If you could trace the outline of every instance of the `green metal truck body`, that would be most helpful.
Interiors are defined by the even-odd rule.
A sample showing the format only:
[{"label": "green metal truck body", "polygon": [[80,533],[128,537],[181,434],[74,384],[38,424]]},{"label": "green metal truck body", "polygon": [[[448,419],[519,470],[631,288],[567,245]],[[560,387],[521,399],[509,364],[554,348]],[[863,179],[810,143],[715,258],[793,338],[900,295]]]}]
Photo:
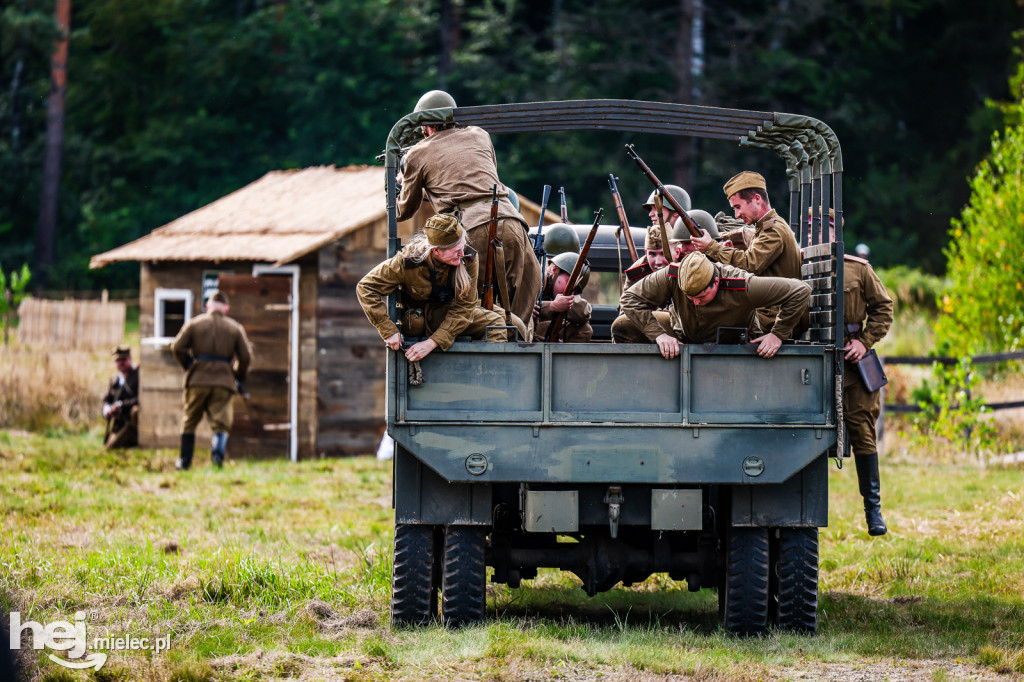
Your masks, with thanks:
[{"label": "green metal truck body", "polygon": [[[400,353],[388,352],[388,432],[395,439],[394,498],[396,529],[392,613],[395,623],[426,623],[440,615],[451,626],[483,619],[486,566],[493,567],[492,581],[518,586],[544,566],[576,572],[589,595],[663,571],[694,589],[717,588],[725,629],[741,634],[760,633],[770,625],[812,633],[817,623],[817,529],[827,525],[827,457],[842,451],[841,354],[833,339],[842,339],[842,228],[832,240],[821,241],[821,230],[804,229],[804,278],[812,285],[811,329],[801,341],[785,343],[775,358],[762,359],[750,343],[686,345],[677,359],[665,360],[654,345],[456,342],[447,352],[436,351],[422,361],[423,385],[409,385],[407,359]],[[790,180],[791,224],[805,226],[808,206],[822,206],[813,227],[832,206],[841,217],[841,154],[831,131],[817,120],[787,115],[639,102],[554,102],[421,112],[402,119],[393,129],[386,152],[392,254],[397,250],[395,168],[402,147],[415,139],[415,126],[435,119],[482,126],[491,133],[606,128],[689,135],[769,148],[785,159]],[[606,251],[592,254],[592,267],[611,262]],[[602,228],[606,248],[612,228]]]}]

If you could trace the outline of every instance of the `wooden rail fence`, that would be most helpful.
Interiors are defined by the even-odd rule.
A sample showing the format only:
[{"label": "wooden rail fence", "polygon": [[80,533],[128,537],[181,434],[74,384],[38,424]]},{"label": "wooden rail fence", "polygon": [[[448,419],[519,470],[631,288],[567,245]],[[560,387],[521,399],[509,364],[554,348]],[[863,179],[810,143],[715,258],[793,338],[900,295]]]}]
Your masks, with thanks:
[{"label": "wooden rail fence", "polygon": [[82,348],[113,347],[123,342],[126,314],[126,303],[122,301],[65,299],[60,301],[32,298],[26,298],[21,303],[18,310],[19,321],[18,338],[24,344],[43,344],[50,348]]}]

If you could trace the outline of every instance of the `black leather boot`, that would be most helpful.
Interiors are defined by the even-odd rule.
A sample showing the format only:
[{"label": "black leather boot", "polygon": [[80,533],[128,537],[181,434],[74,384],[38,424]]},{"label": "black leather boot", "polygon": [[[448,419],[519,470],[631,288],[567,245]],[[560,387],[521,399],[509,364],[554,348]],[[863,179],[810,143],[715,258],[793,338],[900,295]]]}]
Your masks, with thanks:
[{"label": "black leather boot", "polygon": [[863,498],[865,514],[869,535],[874,536],[879,536],[887,533],[887,528],[882,517],[880,506],[880,483],[877,452],[869,455],[854,456],[857,471],[860,493]]},{"label": "black leather boot", "polygon": [[188,470],[192,464],[195,440],[195,433],[181,435],[180,456],[176,462],[175,468],[178,470]]},{"label": "black leather boot", "polygon": [[211,442],[211,452],[213,466],[219,469],[223,467],[223,465],[228,437],[228,434],[224,432],[218,432],[213,434]]}]

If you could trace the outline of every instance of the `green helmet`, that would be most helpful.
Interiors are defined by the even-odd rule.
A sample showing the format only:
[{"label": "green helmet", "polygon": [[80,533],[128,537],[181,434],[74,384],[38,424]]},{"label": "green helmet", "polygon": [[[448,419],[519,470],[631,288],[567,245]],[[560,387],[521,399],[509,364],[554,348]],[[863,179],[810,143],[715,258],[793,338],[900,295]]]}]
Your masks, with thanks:
[{"label": "green helmet", "polygon": [[[687,213],[691,207],[691,202],[688,193],[682,188],[676,185],[664,185],[666,192],[676,199],[676,200]],[[642,206],[649,211],[654,204],[657,191],[656,188],[649,196],[646,202]],[[666,207],[672,209],[671,204],[663,198],[663,202]]]},{"label": "green helmet", "polygon": [[515,209],[518,211],[520,210],[520,201],[518,196],[516,192],[510,188],[506,188],[508,192],[508,199]]},{"label": "green helmet", "polygon": [[[552,263],[560,270],[570,275],[578,262],[579,254],[572,252],[563,252],[552,258]],[[589,264],[585,261],[580,273],[574,293],[579,293],[585,288],[589,280],[590,274],[590,269]]]},{"label": "green helmet", "polygon": [[579,237],[574,229],[562,223],[557,223],[550,226],[544,230],[543,239],[543,248],[549,257],[568,252],[579,253],[580,249]]},{"label": "green helmet", "polygon": [[[700,209],[694,209],[687,212],[691,219],[697,224],[699,228],[705,231],[714,239],[718,239],[720,236],[715,219],[707,212]],[[670,241],[675,242],[687,242],[691,241],[692,237],[680,216],[675,222],[670,237]]]},{"label": "green helmet", "polygon": [[429,109],[450,108],[456,108],[457,106],[453,97],[447,92],[440,90],[432,90],[421,96],[414,108],[414,112],[418,112]]}]

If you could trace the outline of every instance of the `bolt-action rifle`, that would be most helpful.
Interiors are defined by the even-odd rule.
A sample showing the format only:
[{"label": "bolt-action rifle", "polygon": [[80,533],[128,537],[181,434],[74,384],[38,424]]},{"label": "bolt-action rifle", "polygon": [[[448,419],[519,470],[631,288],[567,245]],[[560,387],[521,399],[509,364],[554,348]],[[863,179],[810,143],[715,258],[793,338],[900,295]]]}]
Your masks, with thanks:
[{"label": "bolt-action rifle", "polygon": [[551,189],[551,185],[544,185],[537,231],[534,240],[533,246],[535,254],[539,260],[541,275],[541,287],[537,305],[541,305],[546,277],[546,254],[543,243],[543,226]]},{"label": "bolt-action rifle", "polygon": [[565,224],[569,224],[567,209],[566,199],[564,187],[560,187],[559,192],[561,196],[560,214],[560,218],[561,222]]},{"label": "bolt-action rifle", "polygon": [[665,190],[664,186],[650,168],[640,157],[636,152],[632,144],[625,144],[627,154],[634,160],[646,176],[657,189],[659,193],[671,206],[675,212],[679,214],[688,230],[693,237],[700,237],[702,233],[701,228],[697,225],[673,196]]},{"label": "bolt-action rifle", "polygon": [[670,236],[669,232],[663,220],[663,204],[661,194],[656,193],[654,199],[654,205],[656,212],[658,225],[660,230],[662,245],[662,249],[668,261],[673,263],[676,262],[674,251],[671,249]]},{"label": "bolt-action rifle", "polygon": [[620,226],[616,233],[617,236],[621,235],[624,236],[626,245],[631,263],[635,263],[638,259],[638,255],[636,247],[633,241],[629,224],[617,186],[614,174],[609,174],[609,183],[615,206],[619,220]]},{"label": "bolt-action rifle", "polygon": [[492,201],[488,226],[488,238],[484,267],[483,306],[488,310],[493,310],[494,304],[494,283],[495,249],[498,205],[497,184],[492,187]]},{"label": "bolt-action rifle", "polygon": [[[585,242],[580,251],[579,256],[562,293],[570,295],[574,292],[588,253],[598,231],[603,213],[603,209],[599,209],[595,214],[595,220]],[[550,325],[544,341],[560,341],[563,333],[563,328],[567,312],[560,312],[555,316]]]}]

